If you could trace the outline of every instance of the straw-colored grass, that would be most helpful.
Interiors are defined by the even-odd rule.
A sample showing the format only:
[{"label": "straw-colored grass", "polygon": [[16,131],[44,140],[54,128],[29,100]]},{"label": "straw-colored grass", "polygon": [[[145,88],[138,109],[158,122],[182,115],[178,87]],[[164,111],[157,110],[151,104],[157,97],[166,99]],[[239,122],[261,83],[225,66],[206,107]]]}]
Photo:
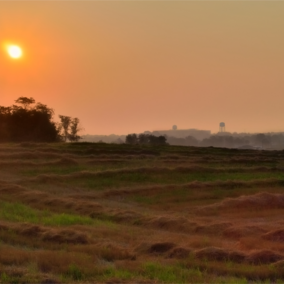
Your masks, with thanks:
[{"label": "straw-colored grass", "polygon": [[284,222],[282,217],[284,210],[284,151],[261,151],[170,146],[158,147],[136,146],[95,143],[62,143],[54,144],[20,143],[22,144],[0,144],[0,283],[175,283],[284,283]]}]

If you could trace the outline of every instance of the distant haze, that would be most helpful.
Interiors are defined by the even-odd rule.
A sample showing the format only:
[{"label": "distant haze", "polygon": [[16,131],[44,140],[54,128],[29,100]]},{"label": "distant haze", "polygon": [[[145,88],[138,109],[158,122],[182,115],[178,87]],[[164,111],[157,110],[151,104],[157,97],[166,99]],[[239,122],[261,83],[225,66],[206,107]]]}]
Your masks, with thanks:
[{"label": "distant haze", "polygon": [[226,130],[232,132],[253,132],[284,131],[284,38],[283,34],[284,20],[284,1],[201,1],[132,1],[0,1],[0,44],[10,40],[23,48],[24,58],[15,62],[0,48],[0,105],[10,105],[20,96],[27,96],[54,108],[57,118],[59,114],[77,117],[81,120],[87,134],[122,134],[169,129],[175,124],[181,129],[196,128],[217,132],[221,121],[226,122]]}]

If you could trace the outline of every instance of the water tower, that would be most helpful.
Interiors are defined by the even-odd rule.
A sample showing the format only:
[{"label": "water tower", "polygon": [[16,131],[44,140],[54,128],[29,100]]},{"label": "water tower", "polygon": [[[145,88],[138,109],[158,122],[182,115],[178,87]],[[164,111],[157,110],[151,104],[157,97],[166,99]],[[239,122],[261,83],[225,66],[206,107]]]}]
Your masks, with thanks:
[{"label": "water tower", "polygon": [[173,125],[172,128],[172,130],[177,130],[177,125]]},{"label": "water tower", "polygon": [[226,132],[225,127],[225,123],[223,122],[222,121],[219,125],[219,132]]}]

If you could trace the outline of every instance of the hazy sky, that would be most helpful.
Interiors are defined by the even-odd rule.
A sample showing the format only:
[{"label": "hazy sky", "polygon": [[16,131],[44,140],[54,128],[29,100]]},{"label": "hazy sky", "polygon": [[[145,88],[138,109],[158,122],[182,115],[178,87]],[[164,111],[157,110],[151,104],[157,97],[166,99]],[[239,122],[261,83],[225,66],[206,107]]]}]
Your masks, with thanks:
[{"label": "hazy sky", "polygon": [[24,58],[17,60],[10,59],[2,47],[0,55],[0,105],[11,105],[18,96],[34,97],[38,101],[54,108],[57,120],[59,114],[80,118],[86,134],[126,134],[148,130],[169,129],[174,123],[180,128],[193,128],[206,129],[217,133],[219,122],[224,121],[228,131],[249,132],[284,131],[284,2],[244,1],[204,1],[200,2],[172,1],[71,1],[54,2],[48,1],[5,1],[0,3],[0,43],[12,42],[21,46],[24,52]]}]

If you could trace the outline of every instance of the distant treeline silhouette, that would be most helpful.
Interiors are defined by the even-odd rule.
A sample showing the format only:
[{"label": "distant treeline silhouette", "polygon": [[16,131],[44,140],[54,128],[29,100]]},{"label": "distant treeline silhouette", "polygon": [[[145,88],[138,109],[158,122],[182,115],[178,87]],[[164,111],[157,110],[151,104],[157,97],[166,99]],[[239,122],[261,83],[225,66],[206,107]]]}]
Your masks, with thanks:
[{"label": "distant treeline silhouette", "polygon": [[53,120],[54,110],[41,103],[35,103],[34,98],[20,97],[15,101],[16,105],[8,106],[9,107],[0,106],[0,142],[20,142],[24,141],[45,142],[67,141],[67,139],[71,141],[77,141],[81,138],[78,136],[79,126],[78,128],[79,121],[77,118],[73,119],[67,116],[68,123],[63,124],[61,117],[65,118],[65,116],[60,116],[61,123],[55,123]]},{"label": "distant treeline silhouette", "polygon": [[126,137],[125,142],[126,144],[135,145],[167,145],[167,140],[165,136],[156,136],[149,134],[138,134],[140,135],[134,134],[128,134]]},{"label": "distant treeline silhouette", "polygon": [[214,134],[207,138],[200,140],[192,136],[188,136],[184,138],[164,135],[165,136],[160,136],[145,132],[142,134],[128,134],[127,136],[121,135],[86,135],[82,137],[83,141],[93,142],[110,143],[122,144],[125,143],[131,145],[163,145],[167,144],[172,145],[206,147],[214,146],[215,147],[236,148],[251,149],[284,149],[284,133],[259,133],[255,134],[249,133],[220,133]]},{"label": "distant treeline silhouette", "polygon": [[167,140],[170,145],[197,146],[202,147],[214,146],[212,147],[240,148],[284,148],[284,133],[269,133],[247,134],[229,134],[231,133],[223,134],[218,134],[212,135],[208,138],[201,140],[201,141],[191,136],[185,138],[167,137]]}]

